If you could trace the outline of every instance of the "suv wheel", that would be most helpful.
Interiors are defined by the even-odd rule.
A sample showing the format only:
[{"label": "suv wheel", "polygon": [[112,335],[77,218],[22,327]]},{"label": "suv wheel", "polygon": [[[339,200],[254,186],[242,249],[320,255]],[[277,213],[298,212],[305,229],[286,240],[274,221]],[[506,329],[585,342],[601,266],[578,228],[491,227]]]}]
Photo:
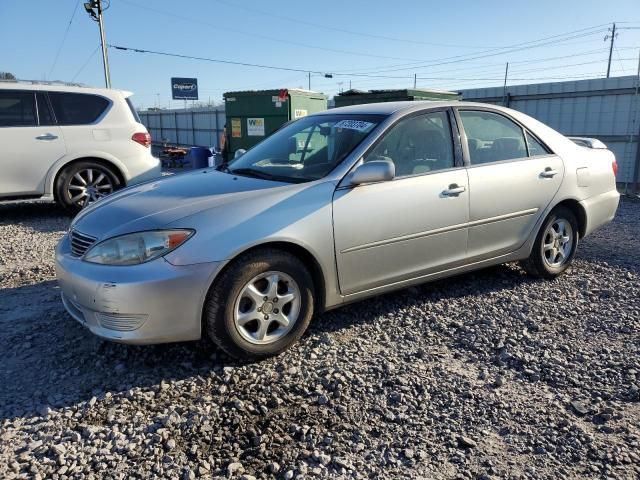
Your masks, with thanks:
[{"label": "suv wheel", "polygon": [[262,249],[248,254],[234,262],[219,278],[210,291],[205,304],[204,325],[209,336],[216,344],[233,357],[243,360],[258,360],[281,353],[298,340],[308,327],[314,311],[314,289],[312,277],[304,265],[298,258],[280,250]]},{"label": "suv wheel", "polygon": [[83,161],[75,163],[64,168],[57,180],[55,188],[57,201],[67,210],[75,213],[94,202],[120,188],[120,182],[113,169],[100,163],[89,161]]}]

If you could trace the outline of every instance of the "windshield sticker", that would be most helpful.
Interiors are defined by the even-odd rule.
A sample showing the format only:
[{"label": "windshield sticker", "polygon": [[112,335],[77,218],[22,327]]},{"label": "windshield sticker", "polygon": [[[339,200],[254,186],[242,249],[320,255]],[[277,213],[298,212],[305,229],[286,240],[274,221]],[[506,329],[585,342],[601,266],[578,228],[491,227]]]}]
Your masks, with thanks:
[{"label": "windshield sticker", "polygon": [[374,124],[370,122],[355,120],[343,120],[338,122],[334,126],[335,128],[339,128],[356,130],[360,132],[364,132],[369,130]]}]

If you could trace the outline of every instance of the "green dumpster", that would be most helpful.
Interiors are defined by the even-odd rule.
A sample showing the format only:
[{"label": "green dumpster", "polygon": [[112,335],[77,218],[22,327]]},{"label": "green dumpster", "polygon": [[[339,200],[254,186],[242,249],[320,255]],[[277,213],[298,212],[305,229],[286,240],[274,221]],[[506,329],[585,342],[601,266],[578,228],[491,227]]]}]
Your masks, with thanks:
[{"label": "green dumpster", "polygon": [[368,91],[352,90],[346,91],[339,94],[334,97],[335,107],[339,107],[351,105],[371,103],[401,101],[413,101],[426,100],[443,101],[460,100],[461,96],[459,93],[446,91],[422,89],[401,89],[397,90],[372,90]]},{"label": "green dumpster", "polygon": [[294,89],[273,90],[225,92],[224,96],[227,131],[229,142],[230,158],[239,149],[248,149],[270,135],[285,123],[327,109],[327,96],[313,91]]}]

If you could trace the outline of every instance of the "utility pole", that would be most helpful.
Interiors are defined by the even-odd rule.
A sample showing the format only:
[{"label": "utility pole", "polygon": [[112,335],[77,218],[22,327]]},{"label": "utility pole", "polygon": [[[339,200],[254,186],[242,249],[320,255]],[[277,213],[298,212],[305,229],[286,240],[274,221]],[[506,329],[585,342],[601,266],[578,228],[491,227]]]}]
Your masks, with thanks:
[{"label": "utility pole", "polygon": [[617,35],[616,30],[616,25],[614,22],[612,27],[613,28],[608,30],[612,32],[611,33],[610,35],[605,36],[604,40],[607,41],[610,37],[610,45],[608,61],[606,78],[610,78],[610,70],[612,58],[612,53],[614,45],[614,41]]},{"label": "utility pole", "polygon": [[308,90],[311,90],[311,72],[308,72]]},{"label": "utility pole", "polygon": [[105,82],[106,88],[111,88],[110,72],[109,67],[105,32],[104,27],[102,0],[93,0],[84,3],[84,7],[87,12],[99,25],[102,51]]},{"label": "utility pole", "polygon": [[414,73],[414,81],[413,88],[416,89],[417,81],[417,74]]},{"label": "utility pole", "polygon": [[504,81],[503,90],[503,106],[508,106],[506,105],[507,101],[507,81],[509,64],[508,61],[506,64]]}]

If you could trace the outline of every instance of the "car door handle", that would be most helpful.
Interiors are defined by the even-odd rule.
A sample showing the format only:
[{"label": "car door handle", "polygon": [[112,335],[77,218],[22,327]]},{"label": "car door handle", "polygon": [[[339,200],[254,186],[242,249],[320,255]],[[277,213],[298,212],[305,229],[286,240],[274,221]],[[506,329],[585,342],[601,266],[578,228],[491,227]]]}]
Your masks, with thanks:
[{"label": "car door handle", "polygon": [[551,178],[558,174],[559,173],[558,170],[552,169],[551,167],[547,167],[540,175],[544,178]]},{"label": "car door handle", "polygon": [[50,133],[48,133],[46,134],[40,135],[36,137],[34,137],[38,140],[54,140],[58,138],[59,137]]},{"label": "car door handle", "polygon": [[462,186],[458,186],[457,184],[450,184],[448,188],[441,193],[445,196],[457,196],[467,190],[466,189],[466,188]]}]

